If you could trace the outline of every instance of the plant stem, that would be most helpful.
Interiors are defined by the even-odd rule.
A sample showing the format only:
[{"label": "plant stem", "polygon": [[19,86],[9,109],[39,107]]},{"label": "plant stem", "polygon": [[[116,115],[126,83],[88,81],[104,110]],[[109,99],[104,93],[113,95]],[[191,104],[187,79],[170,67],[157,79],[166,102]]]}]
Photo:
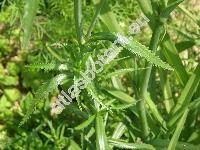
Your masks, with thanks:
[{"label": "plant stem", "polygon": [[77,38],[80,45],[83,39],[81,38],[83,38],[82,25],[81,19],[82,13],[82,2],[81,4],[82,0],[74,0],[74,10],[75,24],[77,34]]},{"label": "plant stem", "polygon": [[94,17],[93,18],[89,28],[87,32],[86,38],[88,38],[90,36],[93,29],[95,25],[101,10],[101,9],[104,5],[106,0],[100,0],[102,1],[98,4],[97,5],[97,6]]},{"label": "plant stem", "polygon": [[[140,90],[140,95],[141,101],[139,101],[139,107],[141,122],[142,124],[143,138],[147,138],[147,137],[149,134],[149,130],[147,121],[145,105],[145,101],[144,96],[145,98],[145,93],[147,92],[149,80],[151,73],[152,68],[152,64],[151,63],[147,63],[145,67],[149,69],[146,69],[144,76],[143,83],[142,81],[142,86]],[[158,24],[156,24],[154,29],[153,32],[152,39],[151,37],[150,45],[149,49],[155,52],[158,46],[159,41],[160,37],[161,34],[163,30],[163,26]]]}]

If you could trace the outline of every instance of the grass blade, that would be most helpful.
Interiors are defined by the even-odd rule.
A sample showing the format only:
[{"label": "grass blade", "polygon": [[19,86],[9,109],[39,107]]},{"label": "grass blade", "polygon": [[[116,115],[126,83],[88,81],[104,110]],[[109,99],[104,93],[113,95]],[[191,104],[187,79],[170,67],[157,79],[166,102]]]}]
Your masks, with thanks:
[{"label": "grass blade", "polygon": [[165,18],[165,19],[169,17],[170,13],[182,2],[185,0],[176,0],[170,4],[161,12],[160,16],[161,18]]},{"label": "grass blade", "polygon": [[77,143],[73,140],[70,140],[70,147],[69,145],[68,150],[81,150],[81,149]]},{"label": "grass blade", "polygon": [[86,38],[88,38],[90,36],[93,29],[97,20],[101,10],[104,5],[104,2],[105,4],[106,0],[101,0],[97,5],[97,6],[94,17],[93,18],[87,33]]},{"label": "grass blade", "polygon": [[172,93],[169,80],[168,75],[167,77],[167,72],[164,70],[159,69],[160,78],[160,82],[163,93],[164,98],[164,102],[166,110],[168,113],[170,112],[174,105],[173,96],[172,98]]},{"label": "grass blade", "polygon": [[190,102],[191,99],[197,88],[200,81],[200,65],[199,63],[195,70],[193,74],[188,81],[184,89],[183,90],[181,95],[175,107],[172,112],[172,114],[173,114],[179,110],[177,109],[179,109]]},{"label": "grass blade", "polygon": [[140,143],[141,144],[135,143],[128,143],[124,141],[115,139],[110,139],[109,142],[110,145],[123,149],[139,149],[146,150],[144,149],[149,150],[155,150],[155,149],[152,145],[148,144]]},{"label": "grass blade", "polygon": [[89,125],[94,121],[95,117],[95,115],[90,116],[86,121],[85,121],[76,127],[75,126],[75,130],[80,130],[85,128],[89,126],[87,125]]},{"label": "grass blade", "polygon": [[186,110],[182,117],[178,123],[175,131],[170,142],[167,150],[175,150],[176,146],[178,142],[179,137],[184,126],[185,120],[186,122],[187,115],[189,110],[187,108]]},{"label": "grass blade", "polygon": [[136,103],[136,100],[132,98],[132,97],[125,93],[121,91],[117,90],[105,90],[113,96],[122,101],[123,102],[132,104],[130,103]]},{"label": "grass blade", "polygon": [[114,139],[119,139],[123,134],[126,128],[126,126],[121,122],[120,122],[115,129],[113,134],[112,137]]},{"label": "grass blade", "polygon": [[178,52],[175,46],[170,38],[168,34],[166,34],[164,39],[162,43],[163,47],[164,47],[162,52],[163,52],[164,55],[168,63],[172,66],[173,66],[175,72],[177,77],[179,80],[182,86],[185,86],[188,80],[188,78],[189,78],[184,66],[183,65],[181,60],[178,54]]},{"label": "grass blade", "polygon": [[[199,146],[198,146],[184,142],[177,142],[176,146],[176,150],[199,150]],[[157,139],[150,142],[150,144],[151,144],[158,149],[167,149],[165,148],[169,145],[170,141],[168,140]]]},{"label": "grass blade", "polygon": [[200,63],[196,68],[194,72],[188,81],[179,98],[176,105],[175,106],[172,110],[171,114],[171,118],[168,123],[168,126],[170,127],[174,126],[173,125],[183,112],[185,112],[185,110],[188,106],[191,100],[191,99],[195,92],[197,88],[200,81]]},{"label": "grass blade", "polygon": [[152,113],[154,117],[160,124],[161,125],[166,129],[166,123],[162,116],[161,115],[153,101],[152,101],[150,96],[149,93],[146,93],[145,96],[146,101],[150,109],[150,110]]}]

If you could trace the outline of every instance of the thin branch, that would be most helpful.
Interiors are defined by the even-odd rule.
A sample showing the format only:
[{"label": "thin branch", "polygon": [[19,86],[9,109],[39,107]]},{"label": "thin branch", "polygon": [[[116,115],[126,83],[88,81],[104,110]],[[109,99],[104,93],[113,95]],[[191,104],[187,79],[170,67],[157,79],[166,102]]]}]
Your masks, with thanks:
[{"label": "thin branch", "polygon": [[[139,109],[140,113],[141,121],[142,124],[141,124],[143,132],[143,135],[145,139],[149,134],[149,129],[147,121],[146,111],[145,104],[145,93],[147,92],[149,80],[151,73],[152,68],[152,64],[151,63],[147,63],[146,65],[146,69],[147,68],[145,72],[143,81],[141,85],[142,85],[141,89],[140,90],[140,95],[141,101],[139,103]],[[148,48],[154,52],[157,50],[158,45],[161,34],[163,31],[163,26],[158,24],[158,25],[155,26],[152,37],[150,43],[150,47]]]}]

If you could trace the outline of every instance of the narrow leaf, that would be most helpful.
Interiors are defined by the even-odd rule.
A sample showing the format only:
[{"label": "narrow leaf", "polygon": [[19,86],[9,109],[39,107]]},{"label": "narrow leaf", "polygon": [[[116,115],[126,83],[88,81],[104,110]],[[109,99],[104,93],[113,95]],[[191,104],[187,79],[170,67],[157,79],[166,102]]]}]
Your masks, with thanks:
[{"label": "narrow leaf", "polygon": [[172,127],[179,118],[185,111],[186,108],[188,107],[192,97],[194,94],[197,88],[200,81],[200,63],[196,68],[194,72],[188,81],[179,98],[176,105],[175,106],[172,110],[171,115],[171,117],[168,123],[168,126],[171,127]]},{"label": "narrow leaf", "polygon": [[108,146],[107,139],[105,131],[105,125],[104,127],[103,117],[98,113],[97,112],[96,121],[96,149],[99,150],[108,150]]},{"label": "narrow leaf", "polygon": [[73,140],[70,140],[70,147],[69,145],[68,150],[81,150],[81,149],[77,143]]},{"label": "narrow leaf", "polygon": [[[198,146],[184,142],[178,142],[176,145],[176,150],[199,150],[199,146]],[[166,148],[169,144],[170,141],[168,140],[158,139],[156,139],[150,142],[150,144],[151,144],[158,149],[166,149]]]},{"label": "narrow leaf", "polygon": [[141,144],[137,143],[128,143],[124,141],[115,139],[110,139],[109,142],[109,144],[118,148],[125,149],[139,149],[146,150],[144,149],[149,150],[155,150],[155,149],[152,145],[148,144],[140,143]]},{"label": "narrow leaf", "polygon": [[85,121],[76,127],[75,126],[75,130],[79,130],[84,129],[84,128],[89,126],[94,120],[95,119],[95,115],[90,116],[86,121]]},{"label": "narrow leaf", "polygon": [[112,137],[114,139],[119,139],[123,134],[126,128],[126,126],[121,122],[120,122],[115,129],[113,134]]},{"label": "narrow leaf", "polygon": [[166,8],[161,12],[160,17],[163,18],[168,18],[170,14],[180,3],[184,1],[185,0],[175,0],[175,1],[168,5],[167,8]]},{"label": "narrow leaf", "polygon": [[170,142],[167,150],[175,150],[176,146],[178,142],[179,137],[184,126],[187,116],[189,110],[187,108],[181,119],[177,125],[176,129],[174,133]]},{"label": "narrow leaf", "polygon": [[162,50],[164,51],[162,51],[165,57],[167,62],[172,66],[173,66],[175,73],[180,82],[182,86],[185,86],[186,82],[187,84],[188,78],[189,78],[184,66],[178,54],[178,52],[176,48],[169,35],[167,34],[166,34],[164,39],[162,43],[162,44],[164,48]]},{"label": "narrow leaf", "polygon": [[132,98],[132,97],[125,93],[121,91],[115,90],[105,90],[113,96],[117,98],[123,102],[128,103],[136,103],[136,100]]},{"label": "narrow leaf", "polygon": [[148,92],[147,94],[146,92],[145,97],[146,101],[150,109],[150,110],[152,113],[155,119],[166,129],[166,122],[165,121],[158,110],[155,104],[152,100]]},{"label": "narrow leaf", "polygon": [[162,60],[149,50],[143,45],[136,41],[132,40],[130,43],[130,44],[125,45],[124,47],[128,49],[131,52],[141,57],[146,59],[149,62],[158,67],[160,67],[164,69],[173,70],[171,66],[164,62]]}]

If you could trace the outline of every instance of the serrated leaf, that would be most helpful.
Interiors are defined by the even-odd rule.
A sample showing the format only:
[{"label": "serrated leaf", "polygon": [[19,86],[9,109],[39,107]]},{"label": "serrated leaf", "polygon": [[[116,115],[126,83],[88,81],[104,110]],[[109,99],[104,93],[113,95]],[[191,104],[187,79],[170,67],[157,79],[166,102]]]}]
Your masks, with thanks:
[{"label": "serrated leaf", "polygon": [[107,33],[103,32],[104,33],[98,33],[96,34],[91,38],[90,42],[100,40],[108,40],[112,42],[117,41],[123,47],[128,50],[132,53],[135,54],[140,57],[145,59],[149,62],[156,66],[160,67],[164,69],[173,70],[173,68],[168,64],[164,62],[157,56],[149,50],[148,49],[147,47],[136,41],[128,38],[124,36],[119,34],[115,35],[111,33]]},{"label": "serrated leaf", "polygon": [[31,102],[29,108],[27,112],[24,117],[20,123],[19,127],[20,126],[23,125],[31,116],[31,114],[35,111],[37,104],[41,102],[41,100],[47,99],[49,95],[49,93],[51,93],[55,90],[57,89],[58,85],[60,85],[63,80],[67,77],[65,74],[60,74],[56,76],[45,83],[36,91],[34,99]]},{"label": "serrated leaf", "polygon": [[99,97],[99,95],[97,91],[93,85],[91,84],[89,85],[88,85],[86,89],[88,93],[92,98],[92,99],[100,105],[104,107],[105,108],[109,109],[102,101]]},{"label": "serrated leaf", "polygon": [[164,62],[162,60],[149,50],[143,45],[140,43],[134,40],[133,40],[129,42],[131,43],[124,46],[124,47],[128,49],[131,52],[143,58],[144,58],[149,62],[158,67],[160,67],[164,69],[171,70],[173,70],[171,66]]}]

